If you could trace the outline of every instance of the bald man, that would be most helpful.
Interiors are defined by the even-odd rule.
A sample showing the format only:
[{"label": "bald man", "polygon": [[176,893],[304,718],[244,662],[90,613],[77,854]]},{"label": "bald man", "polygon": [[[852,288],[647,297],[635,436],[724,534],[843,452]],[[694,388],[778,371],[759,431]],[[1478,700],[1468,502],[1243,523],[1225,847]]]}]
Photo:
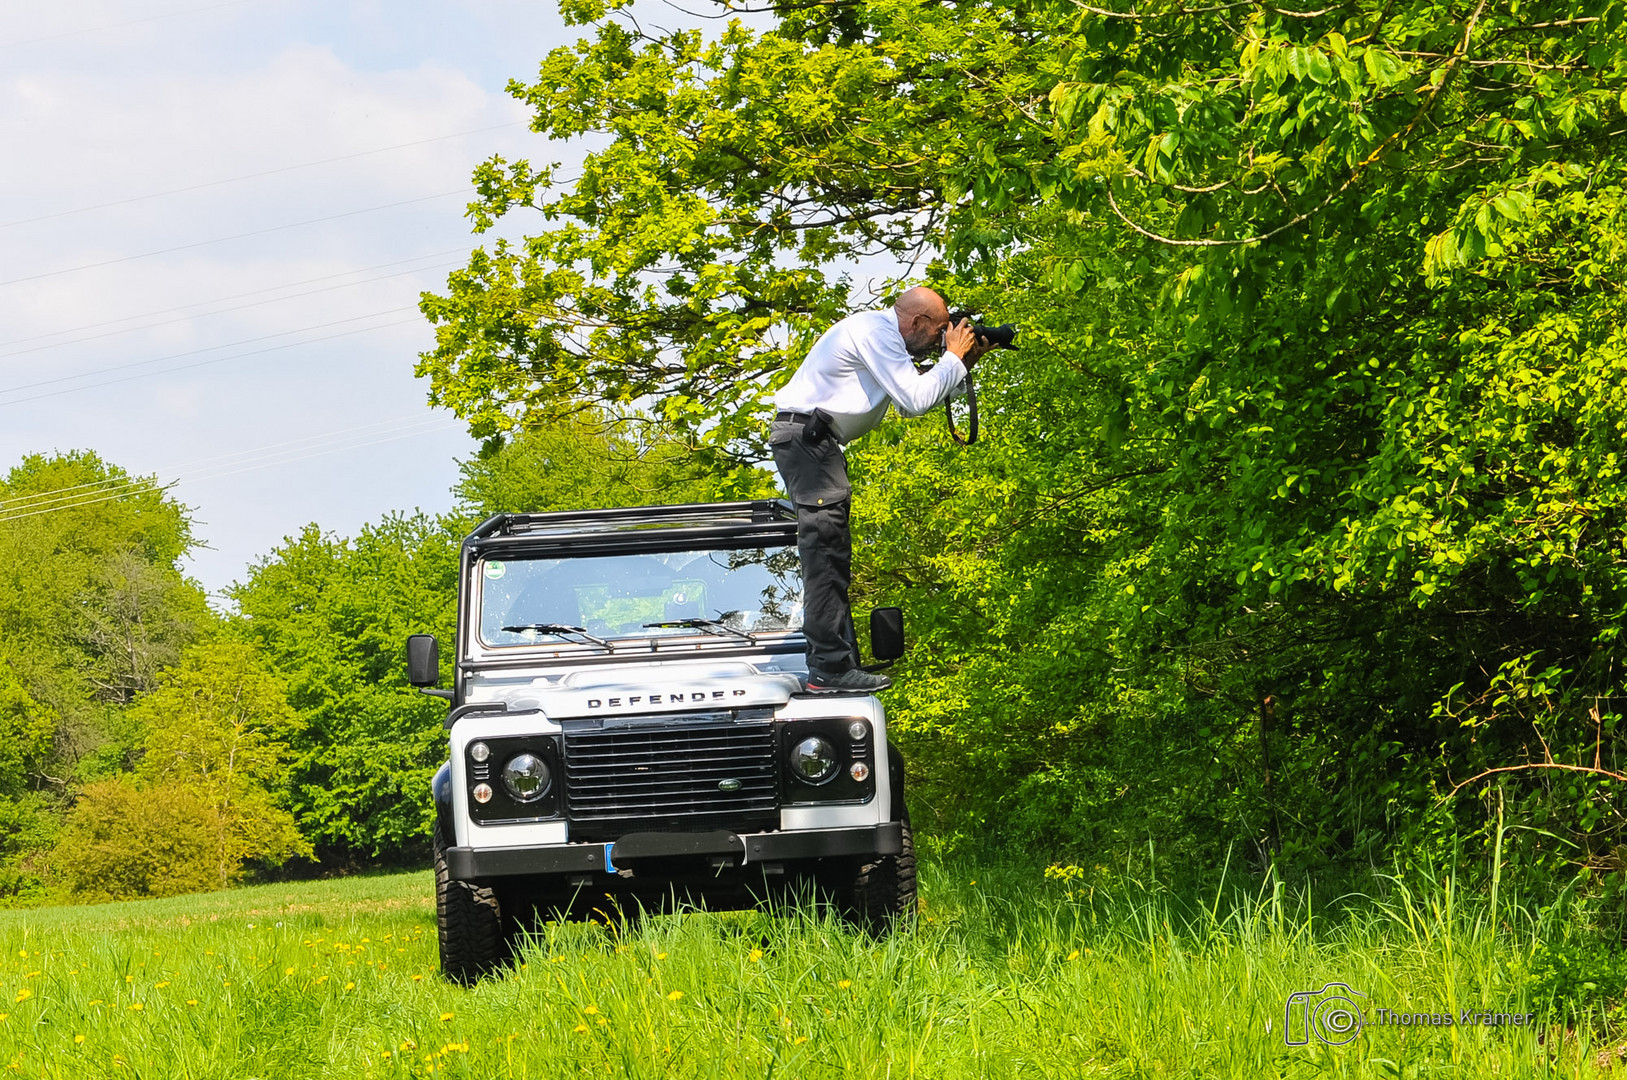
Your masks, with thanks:
[{"label": "bald man", "polygon": [[[808,689],[813,692],[873,692],[891,687],[890,678],[861,670],[848,596],[851,580],[850,487],[842,445],[876,428],[891,405],[907,418],[925,414],[960,386],[984,349],[965,320],[951,327],[946,301],[930,288],[918,287],[907,290],[890,310],[856,313],[833,326],[816,343],[774,402],[778,411],[770,430],[770,445],[786,490],[798,511],[798,544],[804,580],[804,633],[807,641]],[[918,373],[915,360],[943,351],[934,366]]]}]

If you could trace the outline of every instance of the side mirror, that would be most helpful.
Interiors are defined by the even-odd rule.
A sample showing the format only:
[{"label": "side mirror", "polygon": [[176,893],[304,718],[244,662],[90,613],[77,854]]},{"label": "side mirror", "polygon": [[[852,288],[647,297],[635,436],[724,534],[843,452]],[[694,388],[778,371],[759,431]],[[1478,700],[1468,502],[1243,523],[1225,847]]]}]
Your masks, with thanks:
[{"label": "side mirror", "polygon": [[898,607],[886,607],[872,610],[870,618],[871,652],[876,661],[891,663],[901,657],[905,651],[904,619],[902,609]]},{"label": "side mirror", "polygon": [[438,642],[434,635],[416,634],[407,637],[407,678],[410,685],[421,687],[433,687],[439,682]]}]

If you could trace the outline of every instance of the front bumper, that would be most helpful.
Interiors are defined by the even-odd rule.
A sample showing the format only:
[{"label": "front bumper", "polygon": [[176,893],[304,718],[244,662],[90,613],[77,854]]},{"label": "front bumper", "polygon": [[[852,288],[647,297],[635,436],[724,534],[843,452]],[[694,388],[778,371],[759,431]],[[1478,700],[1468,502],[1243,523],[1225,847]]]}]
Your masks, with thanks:
[{"label": "front bumper", "polygon": [[521,875],[607,873],[649,858],[726,857],[738,864],[776,862],[840,856],[897,855],[902,849],[902,829],[898,821],[857,828],[806,830],[740,835],[724,831],[700,833],[631,833],[612,843],[502,848],[450,847],[444,852],[451,877],[456,880],[474,880]]}]

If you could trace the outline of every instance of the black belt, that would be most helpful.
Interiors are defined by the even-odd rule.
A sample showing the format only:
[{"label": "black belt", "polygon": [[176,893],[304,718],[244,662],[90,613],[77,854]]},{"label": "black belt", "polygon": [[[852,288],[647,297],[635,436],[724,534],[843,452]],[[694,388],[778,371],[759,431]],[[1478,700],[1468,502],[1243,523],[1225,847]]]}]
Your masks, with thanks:
[{"label": "black belt", "polygon": [[805,424],[813,420],[812,414],[792,411],[780,411],[774,417],[775,421],[804,423]]}]

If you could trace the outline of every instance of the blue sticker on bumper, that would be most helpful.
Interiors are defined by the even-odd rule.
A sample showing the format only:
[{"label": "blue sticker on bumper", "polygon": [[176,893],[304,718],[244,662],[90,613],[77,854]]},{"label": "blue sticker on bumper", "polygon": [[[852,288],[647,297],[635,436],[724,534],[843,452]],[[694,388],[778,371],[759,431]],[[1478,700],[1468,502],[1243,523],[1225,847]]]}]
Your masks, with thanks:
[{"label": "blue sticker on bumper", "polygon": [[612,853],[614,842],[603,844],[603,859],[605,871],[611,874],[616,874],[618,872],[612,861]]}]

